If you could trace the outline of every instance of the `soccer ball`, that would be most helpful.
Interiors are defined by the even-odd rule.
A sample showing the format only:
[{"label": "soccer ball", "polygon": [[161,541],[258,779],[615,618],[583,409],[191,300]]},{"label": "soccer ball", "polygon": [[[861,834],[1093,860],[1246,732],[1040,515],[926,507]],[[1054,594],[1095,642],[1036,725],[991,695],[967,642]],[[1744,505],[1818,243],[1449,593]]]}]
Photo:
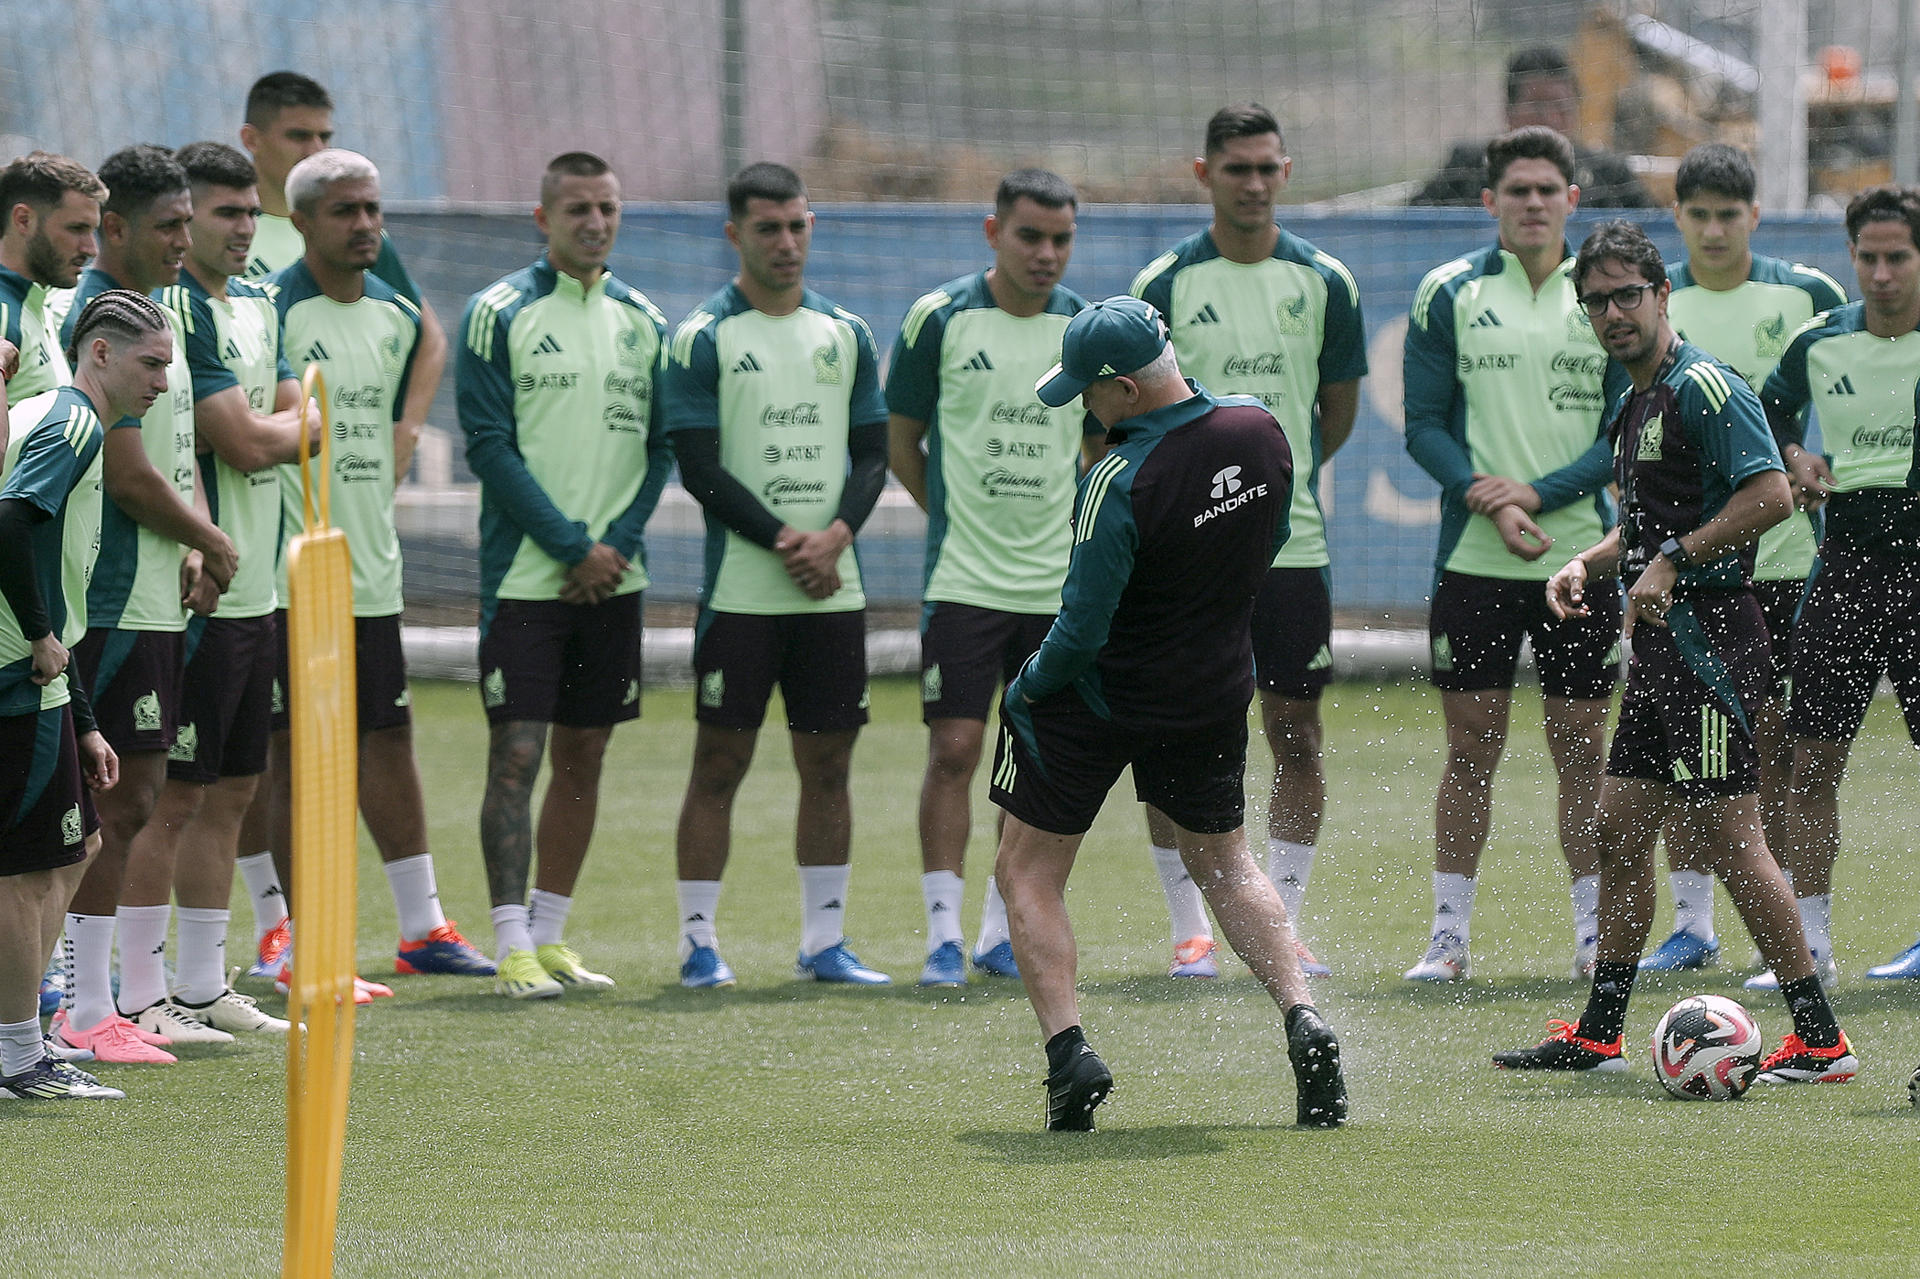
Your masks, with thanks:
[{"label": "soccer ball", "polygon": [[1763,1045],[1762,1033],[1746,1009],[1730,998],[1709,994],[1686,998],[1667,1011],[1652,1034],[1651,1051],[1656,1075],[1667,1091],[1682,1099],[1734,1100],[1746,1092],[1758,1071]]}]

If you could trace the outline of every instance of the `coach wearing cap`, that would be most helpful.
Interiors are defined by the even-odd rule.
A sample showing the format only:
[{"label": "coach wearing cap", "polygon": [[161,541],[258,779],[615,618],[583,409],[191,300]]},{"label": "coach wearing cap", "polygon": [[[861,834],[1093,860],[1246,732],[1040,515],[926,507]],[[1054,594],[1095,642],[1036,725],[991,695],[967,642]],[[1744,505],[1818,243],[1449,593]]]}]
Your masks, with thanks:
[{"label": "coach wearing cap", "polygon": [[1059,614],[1045,641],[1005,694],[991,795],[1007,814],[995,873],[1008,905],[1013,947],[1047,1047],[1049,1128],[1087,1129],[1113,1078],[1082,1034],[1075,990],[1076,951],[1063,893],[1077,850],[1113,783],[1131,765],[1139,800],[1155,805],[1178,825],[1182,856],[1234,948],[1284,1009],[1301,1123],[1335,1127],[1347,1113],[1336,1039],[1312,1006],[1279,895],[1248,853],[1243,826],[1247,711],[1254,689],[1249,621],[1256,591],[1286,534],[1293,460],[1275,419],[1255,399],[1214,396],[1182,376],[1165,328],[1145,302],[1119,296],[1082,311],[1065,330],[1061,362],[1035,388],[1043,403],[1060,407],[1076,397],[1107,428],[1110,452],[1081,479],[1075,503],[1073,547]]}]

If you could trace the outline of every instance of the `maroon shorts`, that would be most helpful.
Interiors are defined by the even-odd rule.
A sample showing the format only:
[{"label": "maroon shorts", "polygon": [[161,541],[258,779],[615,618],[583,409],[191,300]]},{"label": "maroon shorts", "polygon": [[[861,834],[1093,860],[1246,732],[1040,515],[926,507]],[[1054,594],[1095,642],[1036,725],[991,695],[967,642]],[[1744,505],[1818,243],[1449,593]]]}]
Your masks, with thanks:
[{"label": "maroon shorts", "polygon": [[272,697],[277,659],[278,633],[275,616],[271,614],[234,620],[217,616],[191,621],[187,634],[187,660],[179,730],[169,754],[168,779],[205,785],[226,777],[255,777],[266,771],[272,723]]},{"label": "maroon shorts", "polygon": [[730,729],[759,729],[774,685],[780,686],[791,732],[832,732],[856,729],[868,721],[868,701],[864,610],[767,616],[707,611],[701,614],[694,649],[697,722]]},{"label": "maroon shorts", "polygon": [[1591,582],[1586,592],[1590,616],[1556,620],[1547,607],[1544,582],[1500,579],[1446,572],[1434,592],[1429,622],[1433,684],[1445,691],[1510,690],[1514,685],[1522,639],[1530,640],[1545,696],[1586,700],[1609,697],[1618,681],[1621,604],[1617,581]]},{"label": "maroon shorts", "polygon": [[1899,699],[1911,739],[1920,745],[1920,561],[1863,553],[1828,543],[1808,589],[1795,634],[1788,724],[1791,735],[1832,742],[1851,742],[1858,733],[1882,673],[1888,677]]},{"label": "maroon shorts", "polygon": [[1643,623],[1635,629],[1626,689],[1607,764],[1608,775],[1662,783],[1695,798],[1753,794],[1758,789],[1759,759],[1748,717],[1772,694],[1773,666],[1766,628],[1759,604],[1749,592],[1695,597],[1673,607],[1666,627]]},{"label": "maroon shorts", "polygon": [[[356,700],[359,734],[411,725],[410,696],[401,639],[401,616],[393,616],[354,619],[356,654]],[[290,728],[289,652],[286,610],[275,613],[278,642],[276,646],[277,673],[272,701],[274,732]]]},{"label": "maroon shorts", "polygon": [[126,754],[168,750],[174,741],[180,713],[184,648],[183,633],[116,629],[90,628],[73,650],[73,662],[88,693],[101,734],[117,753]]},{"label": "maroon shorts", "polygon": [[1137,799],[1160,809],[1179,826],[1194,833],[1215,834],[1235,830],[1244,823],[1244,777],[1248,732],[1245,716],[1199,729],[1178,731],[1128,729],[1095,714],[1069,689],[1025,708],[1026,713],[1010,721],[1003,704],[990,791],[992,801],[1026,824],[1054,834],[1075,835],[1088,831],[1119,775],[1131,766]]},{"label": "maroon shorts", "polygon": [[1317,701],[1332,677],[1330,645],[1332,618],[1329,571],[1325,568],[1269,568],[1257,593],[1252,618],[1252,637],[1256,682],[1261,691],[1296,700]]},{"label": "maroon shorts", "polygon": [[923,722],[952,718],[987,721],[997,688],[1011,681],[1044,640],[1054,618],[1049,615],[1011,613],[952,602],[929,602],[923,611],[921,667]]},{"label": "maroon shorts", "polygon": [[535,722],[585,728],[609,726],[639,717],[642,650],[642,594],[635,592],[588,605],[546,601],[501,600],[479,644],[482,702],[490,723]]},{"label": "maroon shorts", "polygon": [[60,868],[84,860],[86,839],[98,828],[98,819],[80,767],[71,708],[64,705],[23,715],[0,717],[0,875],[15,875]]}]

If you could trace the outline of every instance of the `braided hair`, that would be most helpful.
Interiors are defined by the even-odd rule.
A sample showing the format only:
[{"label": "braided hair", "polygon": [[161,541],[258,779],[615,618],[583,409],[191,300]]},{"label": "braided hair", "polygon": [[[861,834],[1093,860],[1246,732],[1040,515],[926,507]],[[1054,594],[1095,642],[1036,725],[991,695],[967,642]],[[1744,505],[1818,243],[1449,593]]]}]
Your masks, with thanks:
[{"label": "braided hair", "polygon": [[66,349],[66,355],[70,365],[79,365],[79,352],[97,330],[115,340],[131,340],[151,333],[171,331],[166,311],[148,296],[128,289],[111,289],[102,292],[90,300],[75,319],[72,337]]}]

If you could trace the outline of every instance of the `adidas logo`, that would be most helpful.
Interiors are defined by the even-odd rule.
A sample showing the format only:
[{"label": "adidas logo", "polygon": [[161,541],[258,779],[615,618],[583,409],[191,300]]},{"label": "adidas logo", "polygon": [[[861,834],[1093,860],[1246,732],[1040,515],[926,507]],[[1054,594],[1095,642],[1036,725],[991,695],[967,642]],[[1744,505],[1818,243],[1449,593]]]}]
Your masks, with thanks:
[{"label": "adidas logo", "polygon": [[973,357],[966,361],[963,367],[969,370],[978,371],[992,371],[995,367],[984,348],[977,352]]},{"label": "adidas logo", "polygon": [[839,898],[834,898],[824,903],[820,908],[822,911],[831,910],[840,910],[844,909],[843,903]]},{"label": "adidas logo", "polygon": [[1856,391],[1849,375],[1843,374],[1839,381],[1829,388],[1827,395],[1855,395]]},{"label": "adidas logo", "polygon": [[222,361],[232,361],[242,359],[242,354],[237,344],[233,339],[229,338],[222,353]]},{"label": "adidas logo", "polygon": [[1436,910],[1436,915],[1449,915],[1455,913],[1454,909],[1450,903],[1441,902]]},{"label": "adidas logo", "polygon": [[751,352],[748,352],[737,362],[732,366],[731,371],[735,373],[756,373],[764,371],[763,367]]},{"label": "adidas logo", "polygon": [[314,341],[307,350],[302,358],[306,362],[329,361],[330,357],[321,341]]},{"label": "adidas logo", "polygon": [[1491,308],[1487,308],[1473,319],[1468,326],[1471,328],[1503,327],[1502,322]]},{"label": "adidas logo", "polygon": [[931,908],[930,913],[948,913],[952,909],[944,902],[935,902]]},{"label": "adidas logo", "polygon": [[684,918],[683,922],[687,923],[700,922],[706,922],[707,918],[702,912],[696,912]]},{"label": "adidas logo", "polygon": [[543,355],[556,355],[562,353],[562,347],[550,333],[544,335],[540,341],[533,347],[533,353]]},{"label": "adidas logo", "polygon": [[1201,308],[1188,322],[1189,325],[1206,325],[1221,323],[1220,318],[1214,306],[1209,302]]}]

